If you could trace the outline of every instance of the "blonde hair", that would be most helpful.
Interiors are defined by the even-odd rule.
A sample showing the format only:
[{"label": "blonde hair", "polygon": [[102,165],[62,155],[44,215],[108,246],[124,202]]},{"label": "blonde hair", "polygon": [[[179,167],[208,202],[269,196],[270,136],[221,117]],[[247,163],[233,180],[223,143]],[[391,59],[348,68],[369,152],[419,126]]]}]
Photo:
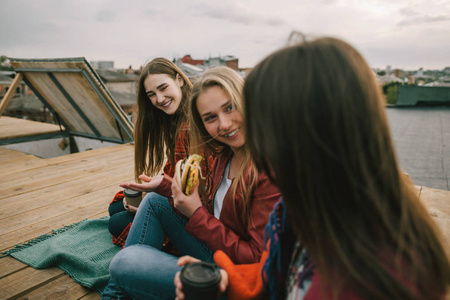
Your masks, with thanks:
[{"label": "blonde hair", "polygon": [[[229,96],[233,106],[243,117],[245,115],[245,111],[242,98],[242,92],[244,81],[242,77],[235,71],[227,67],[220,66],[207,70],[198,78],[194,84],[189,103],[190,120],[191,130],[191,143],[194,153],[198,152],[201,147],[216,154],[219,154],[230,147],[214,139],[207,131],[197,109],[197,101],[199,96],[206,90],[215,86],[219,87]],[[248,148],[244,145],[240,150],[243,154],[244,159],[230,188],[232,192],[233,198],[235,200],[238,186],[240,186],[243,192],[244,206],[244,221],[248,221],[250,217],[251,197],[251,192],[256,183],[258,177],[258,173],[251,159]],[[235,201],[233,206],[236,208]],[[248,180],[246,185],[246,178]]]}]

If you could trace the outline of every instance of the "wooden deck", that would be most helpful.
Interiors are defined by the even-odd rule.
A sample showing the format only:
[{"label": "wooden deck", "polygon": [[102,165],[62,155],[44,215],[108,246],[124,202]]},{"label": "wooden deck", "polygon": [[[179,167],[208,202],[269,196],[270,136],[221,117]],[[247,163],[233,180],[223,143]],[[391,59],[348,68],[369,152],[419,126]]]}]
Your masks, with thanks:
[{"label": "wooden deck", "polygon": [[[16,245],[50,232],[55,229],[81,221],[87,218],[94,219],[107,215],[107,208],[115,193],[120,190],[119,183],[133,180],[133,145],[125,144],[47,159],[40,158],[0,147],[0,218],[0,251],[4,251]],[[94,291],[78,285],[62,271],[56,267],[43,270],[34,269],[10,257],[0,258],[0,299],[100,299],[99,295]]]},{"label": "wooden deck", "polygon": [[[133,145],[125,144],[47,159],[43,159],[16,151],[0,147],[0,251],[5,251],[16,245],[50,232],[55,229],[81,221],[87,218],[94,219],[107,215],[107,208],[115,193],[120,190],[119,183],[133,180]],[[0,258],[0,299],[101,299],[97,293],[77,284],[57,267],[41,270],[34,269],[10,257]],[[442,231],[446,241],[450,246],[450,192],[417,186],[417,192]]]},{"label": "wooden deck", "polygon": [[60,133],[60,127],[57,125],[47,123],[26,121],[21,119],[3,116],[2,115],[0,125],[0,140],[4,140],[8,139],[39,135],[56,133]]}]

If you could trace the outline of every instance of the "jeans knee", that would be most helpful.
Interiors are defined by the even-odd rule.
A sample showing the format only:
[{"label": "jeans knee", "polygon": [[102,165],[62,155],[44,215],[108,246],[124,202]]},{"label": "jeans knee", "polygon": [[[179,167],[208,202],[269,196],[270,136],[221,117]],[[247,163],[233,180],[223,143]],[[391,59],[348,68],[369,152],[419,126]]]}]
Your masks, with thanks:
[{"label": "jeans knee", "polygon": [[136,252],[135,247],[131,246],[123,249],[116,254],[112,260],[109,267],[111,278],[119,285],[123,284],[123,280],[127,280],[134,275],[134,271],[142,262],[142,260],[146,257],[142,257],[140,252]]},{"label": "jeans knee", "polygon": [[156,193],[150,193],[145,196],[145,197],[143,201],[145,201],[145,210],[153,210],[156,208],[165,207],[170,208],[170,205],[167,198]]},{"label": "jeans knee", "polygon": [[156,193],[152,192],[153,193],[148,193],[145,197],[150,204],[164,204],[168,203],[168,199],[167,198]]}]

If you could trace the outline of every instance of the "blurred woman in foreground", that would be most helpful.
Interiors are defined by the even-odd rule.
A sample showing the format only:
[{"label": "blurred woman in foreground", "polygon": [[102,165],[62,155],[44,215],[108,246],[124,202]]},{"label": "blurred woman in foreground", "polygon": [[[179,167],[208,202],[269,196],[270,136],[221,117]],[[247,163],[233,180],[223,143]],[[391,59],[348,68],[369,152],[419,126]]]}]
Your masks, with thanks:
[{"label": "blurred woman in foreground", "polygon": [[[333,38],[321,38],[285,48],[269,56],[256,66],[246,80],[244,91],[247,142],[258,169],[267,173],[280,190],[284,198],[273,211],[266,229],[269,246],[260,263],[249,265],[234,265],[222,251],[215,254],[215,262],[224,268],[222,290],[227,286],[227,299],[256,299],[266,296],[278,299],[444,299],[450,280],[449,261],[440,235],[428,212],[420,202],[412,184],[399,168],[391,138],[385,111],[384,100],[373,73],[361,55],[347,43]],[[182,286],[177,276],[175,280],[178,298],[183,300]],[[180,266],[192,260],[185,257],[179,260]]]}]

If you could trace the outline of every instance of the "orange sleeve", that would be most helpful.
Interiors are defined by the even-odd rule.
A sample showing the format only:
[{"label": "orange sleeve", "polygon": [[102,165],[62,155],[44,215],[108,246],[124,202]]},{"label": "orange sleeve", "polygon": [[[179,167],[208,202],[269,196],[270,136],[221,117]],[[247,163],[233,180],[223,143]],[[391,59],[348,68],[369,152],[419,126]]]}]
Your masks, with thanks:
[{"label": "orange sleeve", "polygon": [[241,300],[259,299],[263,298],[263,286],[261,274],[262,267],[268,256],[268,252],[264,251],[261,257],[260,262],[251,264],[245,264],[235,265],[223,251],[220,250],[214,253],[214,258],[215,262],[228,273],[229,283],[227,290],[227,300],[243,299]]}]

